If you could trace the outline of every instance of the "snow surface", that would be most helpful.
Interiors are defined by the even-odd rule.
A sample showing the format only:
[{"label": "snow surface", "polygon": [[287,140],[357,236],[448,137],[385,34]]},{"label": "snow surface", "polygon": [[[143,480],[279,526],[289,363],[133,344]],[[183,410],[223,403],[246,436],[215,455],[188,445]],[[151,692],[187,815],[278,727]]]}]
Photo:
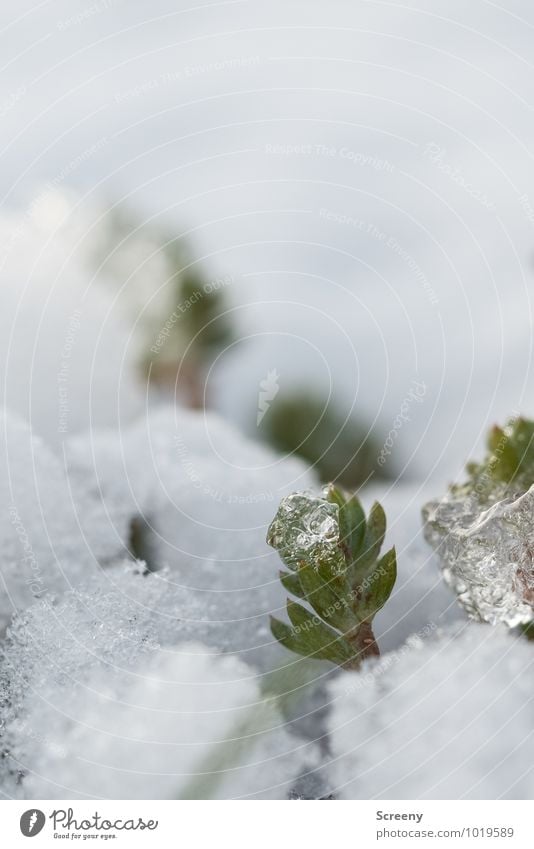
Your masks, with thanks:
[{"label": "snow surface", "polygon": [[[214,655],[198,644],[185,643],[166,653],[157,654],[132,674],[115,676],[112,686],[105,669],[87,680],[81,688],[69,687],[59,710],[40,703],[35,711],[30,710],[26,722],[49,729],[45,752],[32,752],[32,772],[25,784],[25,792],[32,798],[96,797],[101,798],[187,798],[193,794],[215,798],[285,798],[301,773],[313,767],[316,761],[312,746],[287,732],[280,714],[262,701],[252,670],[233,658]],[[48,754],[52,748],[63,747],[62,757]]]},{"label": "snow surface", "polygon": [[93,432],[66,445],[69,474],[99,494],[108,525],[124,542],[132,517],[140,517],[150,568],[167,567],[174,586],[188,588],[202,606],[202,621],[208,625],[202,639],[217,648],[240,653],[244,660],[270,670],[281,651],[270,634],[268,614],[279,612],[285,604],[285,593],[277,577],[281,566],[278,556],[266,545],[266,533],[281,498],[291,491],[316,486],[315,476],[299,461],[281,457],[247,440],[216,415],[192,413],[170,407],[159,411],[119,434]]},{"label": "snow surface", "polygon": [[[320,787],[313,739],[325,728],[307,724],[308,705],[301,720],[296,677],[280,691],[297,689],[281,716],[273,701],[263,702],[260,690],[276,682],[255,677],[287,663],[290,675],[296,663],[271,637],[267,615],[282,608],[286,596],[278,579],[279,561],[264,539],[279,496],[292,488],[315,482],[302,463],[285,459],[248,442],[217,418],[169,409],[124,431],[122,436],[94,431],[67,444],[63,464],[23,423],[10,416],[4,421],[5,467],[3,478],[6,504],[13,503],[16,519],[7,510],[1,527],[3,539],[1,610],[4,628],[17,610],[4,644],[0,688],[2,745],[2,791],[4,795],[142,797],[206,793],[212,796],[284,797],[297,788]],[[130,561],[119,563],[131,542],[131,523],[141,518],[150,567]],[[151,677],[177,681],[172,694],[157,686],[143,711],[125,707],[151,695],[143,683]],[[169,709],[169,721],[157,726],[163,738],[148,757],[154,713]],[[131,743],[117,738],[115,749],[109,739],[129,724],[140,735],[135,753]],[[181,691],[179,682],[196,669],[196,689]],[[216,433],[226,456],[213,459],[210,436]],[[100,772],[91,757],[100,751],[110,755]],[[187,721],[176,729],[176,713],[189,704]],[[242,738],[221,747],[210,744],[239,732]],[[187,449],[187,463],[176,447],[177,433]],[[189,642],[204,644],[190,656]],[[197,705],[200,720],[196,724],[191,700]],[[194,770],[209,773],[204,784]]]},{"label": "snow surface", "polygon": [[33,435],[27,425],[16,416],[0,416],[0,492],[3,509],[0,525],[0,579],[0,631],[4,630],[12,614],[48,593],[56,593],[67,590],[87,575],[98,570],[101,564],[121,554],[123,545],[106,521],[102,503],[92,494],[82,480],[70,480],[62,462],[39,437]]},{"label": "snow surface", "polygon": [[13,623],[4,651],[0,695],[4,707],[3,736],[3,794],[28,798],[174,798],[206,794],[208,798],[250,796],[282,798],[292,789],[300,773],[312,772],[318,761],[314,746],[288,731],[273,702],[264,701],[255,671],[236,659],[183,639],[196,629],[192,620],[196,603],[182,592],[178,603],[164,578],[148,574],[140,565],[125,564],[87,582],[83,590],[68,593],[54,602],[42,601]]},{"label": "snow surface", "polygon": [[341,798],[444,799],[530,799],[534,791],[533,754],[534,688],[532,646],[523,638],[512,635],[506,628],[467,624],[445,630],[428,639],[412,638],[401,650],[387,654],[380,662],[366,664],[360,674],[343,673],[330,685],[331,711],[328,721],[331,757],[327,770],[332,791]]},{"label": "snow surface", "polygon": [[[2,758],[0,781],[4,797],[174,797],[206,795],[211,798],[314,796],[333,794],[340,797],[450,795],[525,795],[532,791],[528,770],[530,727],[530,645],[500,631],[469,624],[442,581],[433,555],[421,539],[419,509],[427,494],[420,485],[382,486],[363,493],[367,508],[376,497],[385,505],[389,523],[387,545],[397,545],[400,579],[375,626],[384,657],[377,665],[367,664],[361,674],[342,673],[323,663],[308,668],[272,640],[268,623],[269,613],[282,614],[286,595],[278,579],[279,557],[265,544],[266,529],[283,494],[316,487],[314,475],[299,461],[283,458],[247,440],[217,417],[168,407],[118,431],[94,431],[67,440],[61,461],[17,419],[4,419],[4,501],[17,507],[17,519],[6,509],[2,525],[4,590],[0,596],[4,626],[17,611],[3,641],[0,683]],[[140,528],[134,546],[132,519]],[[134,561],[142,548],[148,563]],[[412,741],[409,758],[404,743]]]},{"label": "snow surface", "polygon": [[[272,452],[249,442],[215,416],[203,416],[170,407],[120,433],[94,431],[67,442],[61,460],[19,420],[7,416],[2,425],[3,452],[1,483],[6,510],[0,527],[3,555],[1,566],[3,585],[0,595],[0,626],[5,628],[11,614],[50,592],[56,593],[77,585],[84,576],[95,574],[127,554],[133,557],[132,520],[139,523],[144,556],[155,571],[169,565],[176,588],[190,588],[202,602],[203,620],[213,629],[212,644],[233,651],[242,651],[269,669],[271,651],[279,652],[268,629],[268,613],[281,610],[285,596],[278,579],[279,559],[265,543],[266,530],[281,497],[291,491],[315,485],[314,476],[298,461],[280,458]],[[214,456],[212,439],[215,435],[225,453]]]}]

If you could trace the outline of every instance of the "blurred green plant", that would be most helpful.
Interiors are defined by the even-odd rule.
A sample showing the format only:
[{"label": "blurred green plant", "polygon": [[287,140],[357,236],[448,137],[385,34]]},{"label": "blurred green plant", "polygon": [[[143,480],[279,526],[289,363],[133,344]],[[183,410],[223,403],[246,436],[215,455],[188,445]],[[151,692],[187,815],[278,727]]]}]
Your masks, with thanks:
[{"label": "blurred green plant", "polygon": [[155,342],[150,348],[145,361],[145,370],[156,383],[174,386],[175,382],[185,388],[190,407],[203,408],[205,404],[205,373],[217,353],[234,338],[232,324],[228,313],[224,287],[231,278],[220,278],[214,281],[207,280],[195,269],[187,268],[181,272],[178,266],[173,279],[174,299],[174,310],[168,314],[155,335]]},{"label": "blurred green plant", "polygon": [[534,620],[526,625],[520,626],[520,633],[530,641],[534,641]]},{"label": "blurred green plant", "polygon": [[280,572],[280,581],[291,595],[307,603],[307,608],[288,597],[287,609],[290,625],[272,616],[271,629],[274,637],[289,650],[306,657],[325,660],[349,669],[357,669],[364,658],[380,655],[372,629],[373,619],[390,597],[397,576],[396,555],[394,547],[379,559],[386,531],[386,517],[381,506],[375,502],[367,518],[357,497],[330,484],[323,498],[315,498],[306,494],[294,494],[284,498],[268,533],[267,541],[278,553],[289,570]]},{"label": "blurred green plant", "polygon": [[117,288],[120,305],[135,323],[135,338],[141,370],[157,385],[182,392],[185,402],[192,407],[204,407],[205,374],[217,352],[233,339],[233,329],[227,308],[226,287],[232,282],[229,275],[212,279],[204,275],[192,261],[189,244],[182,238],[174,238],[156,227],[140,223],[131,212],[113,209],[109,214],[101,218],[95,233],[95,250],[91,260],[99,275]]},{"label": "blurred green plant", "polygon": [[280,452],[296,454],[314,467],[323,483],[334,481],[350,489],[356,488],[368,481],[371,476],[389,477],[387,468],[382,467],[377,463],[380,447],[372,435],[368,434],[359,423],[350,418],[346,421],[334,406],[326,404],[317,397],[297,392],[294,396],[278,397],[262,421],[261,430],[265,439]]},{"label": "blurred green plant", "polygon": [[494,490],[499,491],[503,485],[524,492],[534,484],[534,421],[519,417],[508,421],[503,429],[496,425],[490,430],[487,441],[487,454],[481,463],[472,462],[467,465],[468,482],[453,487],[453,491],[477,494],[481,501],[491,498]]}]

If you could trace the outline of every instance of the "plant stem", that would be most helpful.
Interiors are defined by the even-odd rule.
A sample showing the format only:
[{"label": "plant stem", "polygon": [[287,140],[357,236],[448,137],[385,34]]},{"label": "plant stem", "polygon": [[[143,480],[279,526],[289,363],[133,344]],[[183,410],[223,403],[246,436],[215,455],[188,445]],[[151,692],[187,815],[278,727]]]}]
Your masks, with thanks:
[{"label": "plant stem", "polygon": [[364,622],[356,628],[344,635],[346,640],[355,648],[355,655],[353,659],[346,664],[344,668],[349,669],[358,669],[363,660],[372,657],[380,657],[380,652],[370,623]]}]

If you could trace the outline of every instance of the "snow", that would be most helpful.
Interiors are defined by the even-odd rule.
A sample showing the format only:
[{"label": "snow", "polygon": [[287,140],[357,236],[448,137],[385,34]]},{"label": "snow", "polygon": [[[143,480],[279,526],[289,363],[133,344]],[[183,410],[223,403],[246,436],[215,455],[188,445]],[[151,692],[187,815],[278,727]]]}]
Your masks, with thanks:
[{"label": "snow", "polygon": [[0,439],[3,449],[0,455],[0,495],[4,506],[0,530],[0,547],[2,554],[0,565],[0,632],[5,628],[12,614],[48,593],[58,593],[67,590],[87,575],[99,568],[99,564],[120,554],[122,549],[120,541],[104,523],[105,515],[101,504],[88,490],[81,479],[77,481],[70,480],[61,462],[41,439],[33,435],[27,425],[17,417],[8,415],[0,417]]},{"label": "snow", "polygon": [[390,599],[374,620],[374,631],[382,651],[387,652],[398,649],[413,634],[425,636],[458,620],[466,620],[465,616],[454,595],[443,581],[438,558],[424,539],[421,515],[421,506],[426,500],[428,489],[423,483],[396,483],[372,487],[362,495],[368,509],[375,498],[385,509],[388,527],[384,551],[395,545],[397,553],[397,581]]},{"label": "snow", "polygon": [[361,674],[343,673],[330,685],[331,711],[328,721],[331,757],[327,770],[332,791],[341,798],[446,799],[529,799],[534,789],[532,724],[534,692],[532,670],[532,648],[527,641],[511,634],[506,628],[470,624],[452,626],[428,639],[413,638],[400,650],[387,655],[377,663],[367,663]]},{"label": "snow", "polygon": [[[299,461],[281,459],[270,451],[248,442],[218,418],[168,408],[120,432],[90,432],[67,441],[61,460],[17,418],[6,417],[2,431],[5,448],[1,480],[7,509],[0,530],[3,545],[0,626],[5,628],[12,613],[50,592],[61,593],[125,556],[132,555],[132,520],[139,522],[144,549],[141,556],[148,556],[152,570],[168,566],[176,592],[189,588],[202,605],[208,643],[225,650],[243,652],[246,660],[270,669],[278,650],[268,628],[268,614],[283,608],[285,594],[278,580],[279,558],[265,543],[266,531],[282,495],[316,481]],[[219,448],[214,456],[214,440]]]},{"label": "snow", "polygon": [[[89,450],[86,437],[73,438],[66,446],[70,474],[99,494],[110,524],[124,540],[132,517],[138,515],[144,519],[147,544],[156,568],[169,566],[175,580],[197,592],[212,623],[214,645],[245,652],[245,660],[269,666],[274,650],[265,614],[283,610],[286,595],[278,582],[280,559],[265,544],[266,531],[284,494],[318,487],[315,477],[299,461],[279,458],[268,450],[247,441],[215,414],[202,415],[165,408],[125,430],[121,436],[110,433],[91,433]],[[418,484],[374,487],[362,496],[368,509],[376,497],[386,509],[389,531],[385,546],[397,546],[399,578],[392,597],[376,620],[376,630],[385,651],[399,647],[413,632],[442,626],[463,616],[452,593],[444,586],[436,557],[423,539],[420,510],[427,491]]]},{"label": "snow", "polygon": [[284,798],[305,765],[310,746],[287,733],[277,712],[263,703],[252,671],[234,658],[217,656],[199,644],[183,643],[164,653],[157,653],[133,672],[111,676],[102,668],[82,683],[55,694],[52,705],[43,698],[29,710],[23,724],[48,730],[46,744],[30,745],[31,771],[23,785],[28,798],[186,798],[192,795],[210,798]]},{"label": "snow", "polygon": [[[273,703],[261,701],[261,689],[275,680],[255,678],[259,672],[273,672],[287,657],[269,633],[268,614],[282,609],[286,595],[278,579],[279,559],[264,540],[280,494],[315,480],[302,463],[285,459],[248,442],[217,418],[169,408],[119,433],[91,431],[66,442],[63,463],[19,420],[9,416],[4,421],[5,469],[2,476],[6,502],[17,506],[17,521],[7,514],[2,527],[4,588],[0,596],[4,628],[14,615],[4,644],[1,683],[3,763],[2,792],[6,795],[93,795],[139,797],[209,792],[216,795],[278,797],[321,785],[311,769],[317,765],[313,741],[319,731],[300,721],[300,709],[289,703],[283,720]],[[123,558],[131,541],[131,522],[141,518],[150,567]],[[231,733],[251,713],[250,747],[241,742],[220,747],[210,745]],[[169,698],[169,721],[161,723],[162,743],[148,755],[153,712],[166,710]],[[229,769],[220,783],[212,777],[205,792],[193,774],[214,757],[213,774]],[[154,688],[153,701],[136,710],[146,694],[146,678],[177,681],[174,692],[167,694],[164,686]],[[129,724],[140,734],[136,752],[128,740],[118,739],[114,749],[108,741]],[[178,734],[175,714],[197,700],[200,722],[190,715]],[[178,682],[197,670],[196,689],[181,691]],[[110,754],[101,774],[91,758],[100,752]],[[155,776],[147,791],[147,775],[137,767],[140,762]],[[192,657],[186,646],[192,641],[204,644]],[[178,433],[188,458],[175,448]],[[213,438],[225,455],[213,456]]]},{"label": "snow", "polygon": [[142,420],[120,434],[94,432],[70,441],[66,447],[70,478],[83,480],[93,492],[98,492],[108,525],[124,541],[132,517],[141,518],[151,569],[167,567],[174,586],[188,588],[202,605],[205,630],[201,638],[211,646],[241,654],[245,661],[271,670],[281,651],[270,634],[268,614],[282,610],[286,596],[278,578],[280,559],[266,544],[267,529],[281,499],[286,493],[317,485],[314,475],[298,460],[281,458],[268,449],[250,442],[216,415],[194,413],[167,407]]},{"label": "snow", "polygon": [[182,592],[177,600],[163,575],[148,575],[141,565],[123,564],[87,582],[83,590],[70,592],[53,602],[43,600],[14,622],[5,647],[0,693],[4,709],[3,794],[28,798],[180,798],[184,796],[281,798],[288,793],[301,773],[311,772],[318,763],[314,745],[287,731],[274,703],[263,698],[255,671],[234,657],[226,656],[186,639],[195,631],[195,601]]},{"label": "snow", "polygon": [[[422,539],[420,507],[429,495],[424,484],[381,484],[362,493],[366,509],[378,498],[389,517],[386,546],[396,544],[399,575],[394,593],[374,624],[383,660],[366,664],[361,673],[346,673],[318,663],[307,669],[271,638],[268,615],[282,613],[286,595],[278,579],[279,557],[266,544],[266,531],[284,494],[317,490],[315,475],[305,465],[250,442],[215,414],[191,412],[168,406],[118,430],[93,430],[67,438],[61,458],[15,416],[2,419],[3,461],[1,476],[5,513],[1,525],[3,591],[0,595],[1,626],[11,624],[3,641],[0,686],[2,758],[0,791],[6,798],[184,798],[282,798],[333,795],[343,798],[394,797],[528,797],[532,792],[530,645],[503,631],[471,624],[441,579],[436,557]],[[280,701],[266,697],[266,687],[282,695]],[[132,522],[138,522],[138,538],[133,546]],[[140,547],[148,563],[134,561]]]},{"label": "snow", "polygon": [[4,406],[30,423],[35,433],[45,438],[51,446],[60,448],[66,436],[94,426],[114,426],[122,419],[129,419],[142,409],[142,393],[137,383],[135,352],[129,341],[128,323],[113,306],[110,296],[87,265],[88,252],[96,246],[90,237],[90,213],[76,214],[76,196],[65,190],[47,189],[24,211],[3,212],[0,216],[0,269],[3,283],[0,292],[0,352],[3,369],[1,400]]},{"label": "snow", "polygon": [[[118,430],[94,430],[67,439],[61,460],[15,416],[3,419],[4,465],[1,476],[4,502],[17,510],[16,522],[7,508],[1,526],[4,591],[0,596],[4,628],[17,610],[3,642],[0,681],[2,760],[0,783],[4,797],[146,797],[277,798],[334,795],[342,797],[525,797],[530,793],[530,644],[498,629],[471,624],[441,580],[436,558],[421,537],[420,507],[428,495],[423,484],[383,484],[362,493],[367,510],[376,497],[387,509],[388,544],[397,546],[399,576],[395,592],[375,623],[383,660],[352,675],[319,663],[305,670],[294,656],[275,643],[269,631],[268,615],[282,613],[286,595],[278,579],[279,557],[266,545],[266,531],[283,496],[293,491],[318,491],[314,474],[301,463],[249,442],[215,414],[195,413],[168,406]],[[137,543],[147,555],[147,564],[135,561],[131,531],[133,518],[141,524]],[[267,688],[282,695],[281,701],[266,698]]]}]

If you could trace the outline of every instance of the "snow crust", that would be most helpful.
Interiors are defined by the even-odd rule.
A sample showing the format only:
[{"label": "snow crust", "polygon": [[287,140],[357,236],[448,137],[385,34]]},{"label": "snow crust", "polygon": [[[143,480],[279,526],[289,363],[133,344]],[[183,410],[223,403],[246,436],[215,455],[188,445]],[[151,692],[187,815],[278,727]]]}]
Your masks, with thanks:
[{"label": "snow crust", "polygon": [[464,623],[447,629],[426,640],[414,637],[398,651],[387,654],[378,663],[368,663],[360,674],[343,673],[330,685],[331,711],[328,722],[332,758],[327,768],[332,791],[341,798],[531,799],[534,788],[532,723],[534,716],[533,658],[531,644],[503,628]]}]

